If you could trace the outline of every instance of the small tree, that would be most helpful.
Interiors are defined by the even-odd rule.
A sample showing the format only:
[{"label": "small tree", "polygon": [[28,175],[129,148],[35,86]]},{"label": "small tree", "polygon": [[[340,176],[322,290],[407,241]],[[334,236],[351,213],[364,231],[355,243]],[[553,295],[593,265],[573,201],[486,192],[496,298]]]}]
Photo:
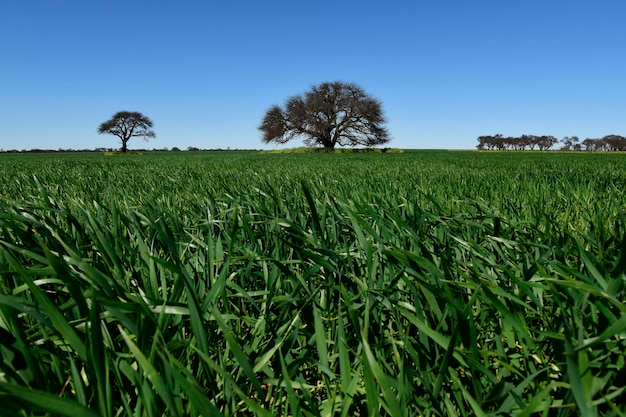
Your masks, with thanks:
[{"label": "small tree", "polygon": [[580,150],[579,138],[576,136],[567,136],[562,139],[563,147],[562,145],[561,150],[566,151],[576,150]]},{"label": "small tree", "polygon": [[360,87],[355,84],[340,82],[326,83],[312,86],[303,96],[293,96],[286,101],[284,109],[275,104],[268,110],[259,129],[263,132],[263,142],[283,144],[297,137],[302,137],[306,146],[321,146],[332,150],[336,145],[345,146],[353,146],[357,145],[372,146],[387,143],[391,138],[386,128],[382,126],[386,121],[381,104],[378,100],[370,96]]},{"label": "small tree", "polygon": [[150,119],[139,112],[120,111],[114,115],[107,121],[102,123],[98,129],[98,134],[111,134],[119,137],[122,142],[122,146],[121,150],[123,153],[127,152],[127,142],[133,137],[143,137],[146,141],[150,138],[156,137],[155,133],[151,130],[153,124]]}]

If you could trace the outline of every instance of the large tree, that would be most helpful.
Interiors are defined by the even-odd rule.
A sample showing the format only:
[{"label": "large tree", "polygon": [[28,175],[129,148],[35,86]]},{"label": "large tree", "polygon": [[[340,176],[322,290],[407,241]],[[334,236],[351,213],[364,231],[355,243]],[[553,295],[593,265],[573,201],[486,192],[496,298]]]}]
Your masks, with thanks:
[{"label": "large tree", "polygon": [[263,132],[263,142],[283,144],[297,137],[302,137],[306,146],[319,146],[331,149],[337,145],[344,146],[372,146],[387,143],[390,139],[389,131],[382,126],[386,122],[381,102],[367,94],[362,88],[355,84],[339,82],[328,82],[312,86],[303,96],[299,95],[289,98],[282,109],[279,105],[272,106],[267,112],[259,129]]},{"label": "large tree", "polygon": [[98,129],[98,134],[111,134],[119,137],[122,142],[121,152],[127,152],[127,142],[133,137],[143,137],[146,141],[150,138],[156,137],[155,133],[151,130],[153,123],[150,119],[139,112],[119,111],[107,121],[102,123]]}]

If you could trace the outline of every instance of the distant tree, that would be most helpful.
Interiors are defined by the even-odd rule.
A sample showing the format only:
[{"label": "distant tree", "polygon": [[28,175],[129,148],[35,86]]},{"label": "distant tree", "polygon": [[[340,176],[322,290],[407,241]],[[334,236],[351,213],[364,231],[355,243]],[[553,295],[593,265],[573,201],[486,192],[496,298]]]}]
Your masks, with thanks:
[{"label": "distant tree", "polygon": [[573,142],[573,148],[571,148],[575,151],[581,151],[582,149],[581,145],[579,142],[579,138],[576,136],[574,136],[575,140]]},{"label": "distant tree", "polygon": [[478,137],[478,143],[477,148],[480,150],[501,150],[505,149],[505,146],[507,138],[504,138],[502,134],[497,134],[493,136],[487,135]]},{"label": "distant tree", "polygon": [[537,144],[539,148],[539,150],[547,150],[549,149],[557,143],[558,143],[558,139],[553,136],[549,135],[548,136],[544,135],[541,135],[537,140]]},{"label": "distant tree", "polygon": [[576,136],[567,136],[569,137],[564,137],[561,142],[564,144],[560,149],[566,151],[577,150],[581,150],[581,146],[579,142],[580,141],[578,137]]},{"label": "distant tree", "polygon": [[357,145],[372,146],[387,143],[391,137],[383,125],[386,121],[384,116],[381,102],[370,96],[357,84],[339,82],[328,82],[313,86],[302,96],[293,96],[286,101],[284,109],[275,104],[267,111],[259,129],[263,132],[263,142],[283,144],[297,137],[302,137],[306,146],[320,146],[331,149],[337,146],[353,146]]},{"label": "distant tree", "polygon": [[536,136],[532,135],[526,135],[526,134],[519,137],[514,138],[515,145],[514,149],[517,150],[524,150],[528,149],[530,150],[534,150],[534,148],[537,144],[536,140]]},{"label": "distant tree", "polygon": [[522,135],[521,137],[512,137],[510,136],[504,137],[501,133],[493,136],[478,136],[478,142],[477,149],[482,150],[534,150],[536,146],[540,150],[548,150],[559,141],[555,137],[551,136]]},{"label": "distant tree", "polygon": [[626,138],[619,135],[611,134],[612,135],[605,135],[602,139],[608,151],[626,151]]},{"label": "distant tree", "polygon": [[107,121],[102,123],[98,129],[98,134],[111,134],[119,137],[122,142],[121,152],[127,152],[127,142],[133,137],[143,137],[146,141],[150,138],[156,137],[155,133],[151,130],[153,123],[149,118],[138,112],[120,111],[114,115]]},{"label": "distant tree", "polygon": [[478,137],[478,145],[476,145],[476,148],[479,150],[485,150],[487,147],[487,136],[485,135]]},{"label": "distant tree", "polygon": [[480,150],[489,150],[493,149],[493,137],[488,135],[478,136],[478,142],[477,149]]},{"label": "distant tree", "polygon": [[597,140],[590,138],[586,138],[586,139],[582,141],[582,146],[584,146],[585,150],[588,151],[593,151],[594,149],[594,142]]}]

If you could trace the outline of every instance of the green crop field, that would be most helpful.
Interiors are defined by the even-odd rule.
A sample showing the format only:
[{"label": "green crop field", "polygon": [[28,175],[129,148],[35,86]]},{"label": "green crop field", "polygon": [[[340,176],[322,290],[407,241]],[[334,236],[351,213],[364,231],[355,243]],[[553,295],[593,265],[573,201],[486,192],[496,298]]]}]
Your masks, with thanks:
[{"label": "green crop field", "polygon": [[626,241],[626,155],[615,153],[414,151],[397,154],[273,154],[254,152],[176,152],[121,156],[95,154],[0,154],[0,416],[543,416],[618,416],[626,414]]}]

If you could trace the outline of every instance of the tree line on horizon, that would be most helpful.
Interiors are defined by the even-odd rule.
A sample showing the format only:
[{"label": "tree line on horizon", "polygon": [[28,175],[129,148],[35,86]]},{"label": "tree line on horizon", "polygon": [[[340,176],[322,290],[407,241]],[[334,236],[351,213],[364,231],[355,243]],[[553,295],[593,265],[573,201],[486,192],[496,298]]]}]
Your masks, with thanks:
[{"label": "tree line on horizon", "polygon": [[601,138],[587,138],[581,141],[577,136],[567,136],[560,140],[553,136],[549,135],[523,135],[518,137],[506,136],[500,134],[494,135],[486,135],[477,137],[478,143],[476,147],[479,150],[549,150],[559,143],[561,143],[559,150],[566,151],[626,151],[626,137],[613,134],[605,136]]},{"label": "tree line on horizon", "polygon": [[[97,147],[95,148],[86,148],[82,149],[62,148],[54,149],[34,148],[21,150],[17,149],[10,149],[8,150],[0,149],[0,153],[5,153],[9,154],[16,153],[90,153],[117,152],[119,148],[101,147]],[[201,148],[190,146],[185,149],[181,149],[175,146],[170,148],[166,147],[160,148],[143,148],[133,149],[133,152],[143,153],[148,152],[174,152],[187,151],[191,152],[202,151],[247,151],[250,149],[241,149],[226,147],[228,148]]]}]

